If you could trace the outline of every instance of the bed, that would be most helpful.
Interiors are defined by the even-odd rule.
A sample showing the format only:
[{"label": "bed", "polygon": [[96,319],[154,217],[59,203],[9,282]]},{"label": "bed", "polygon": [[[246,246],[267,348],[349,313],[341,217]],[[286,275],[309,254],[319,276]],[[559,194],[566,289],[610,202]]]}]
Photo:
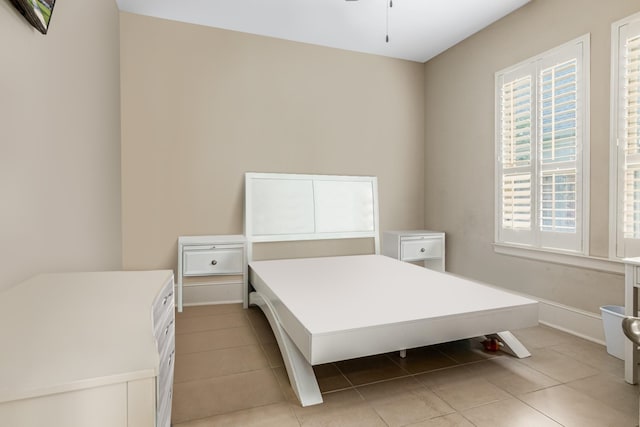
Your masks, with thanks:
[{"label": "bed", "polygon": [[[438,272],[380,255],[377,179],[373,177],[247,173],[245,177],[245,232],[249,265],[248,281],[244,290],[244,306],[256,305],[261,308],[274,331],[293,390],[303,406],[323,403],[312,366],[343,360],[469,338],[490,335],[499,338],[505,349],[518,357],[528,357],[528,351],[508,330],[535,326],[538,321],[537,302],[496,288],[449,274]],[[265,242],[354,238],[373,238],[374,254],[253,261],[253,245]]]}]

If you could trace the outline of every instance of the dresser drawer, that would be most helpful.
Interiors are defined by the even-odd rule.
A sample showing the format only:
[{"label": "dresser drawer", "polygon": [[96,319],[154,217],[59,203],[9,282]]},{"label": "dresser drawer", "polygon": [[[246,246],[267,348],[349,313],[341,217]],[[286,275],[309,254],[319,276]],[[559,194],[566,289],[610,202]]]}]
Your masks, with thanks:
[{"label": "dresser drawer", "polygon": [[167,397],[173,381],[174,374],[173,369],[175,354],[175,350],[172,350],[162,362],[161,371],[161,375],[157,378],[159,378],[159,384],[158,397],[160,401],[161,401]]},{"label": "dresser drawer", "polygon": [[170,321],[167,319],[173,319],[174,301],[174,286],[173,281],[169,281],[165,286],[155,301],[153,307],[153,323],[157,338],[160,328]]},{"label": "dresser drawer", "polygon": [[[160,370],[158,378],[158,391],[157,397],[159,404],[167,399],[173,382],[174,375],[175,353],[175,348],[168,348],[166,352],[162,356],[160,360]],[[172,344],[176,341],[172,340]]]},{"label": "dresser drawer", "polygon": [[175,330],[174,321],[173,317],[156,331],[156,337],[159,354],[160,352],[161,354],[170,343],[170,339],[175,335]]},{"label": "dresser drawer", "polygon": [[159,405],[156,427],[170,427],[171,423],[171,389],[169,395],[167,395],[167,399]]},{"label": "dresser drawer", "polygon": [[234,247],[216,246],[215,248],[209,249],[191,249],[187,246],[184,251],[183,266],[183,276],[197,276],[223,274],[243,274],[243,249],[240,247]]},{"label": "dresser drawer", "polygon": [[406,240],[401,242],[401,260],[406,261],[413,261],[437,258],[442,258],[442,238],[425,238],[427,239],[411,240]]}]

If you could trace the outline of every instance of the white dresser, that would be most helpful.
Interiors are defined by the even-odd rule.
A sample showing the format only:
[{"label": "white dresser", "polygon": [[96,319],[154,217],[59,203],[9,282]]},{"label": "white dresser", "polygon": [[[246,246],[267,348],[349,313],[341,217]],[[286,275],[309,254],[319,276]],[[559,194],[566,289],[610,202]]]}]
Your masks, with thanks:
[{"label": "white dresser", "polygon": [[79,273],[40,275],[0,293],[0,410],[0,425],[23,427],[37,426],[62,427],[170,426],[175,344],[173,274],[169,269],[160,271]]}]

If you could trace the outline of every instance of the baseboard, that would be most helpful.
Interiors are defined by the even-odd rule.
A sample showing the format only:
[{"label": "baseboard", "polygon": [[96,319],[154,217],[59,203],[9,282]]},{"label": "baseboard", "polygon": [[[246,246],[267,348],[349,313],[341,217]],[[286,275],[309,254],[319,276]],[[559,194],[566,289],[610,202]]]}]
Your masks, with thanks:
[{"label": "baseboard", "polygon": [[495,288],[510,292],[523,297],[538,301],[539,305],[539,323],[568,333],[598,344],[606,345],[604,332],[604,328],[601,315],[551,301],[539,298],[531,295],[500,287],[494,286]]},{"label": "baseboard", "polygon": [[604,330],[601,316],[600,315],[550,301],[542,300],[538,298],[530,297],[539,301],[539,322],[544,325],[560,330],[585,339],[605,346]]}]

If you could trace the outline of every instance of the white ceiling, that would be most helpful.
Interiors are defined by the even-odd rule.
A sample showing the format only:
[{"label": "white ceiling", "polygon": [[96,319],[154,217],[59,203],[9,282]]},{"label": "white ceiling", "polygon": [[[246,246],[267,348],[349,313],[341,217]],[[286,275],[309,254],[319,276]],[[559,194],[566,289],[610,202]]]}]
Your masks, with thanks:
[{"label": "white ceiling", "polygon": [[[357,1],[335,0],[117,0],[120,10],[138,14],[295,41],[421,62],[426,61],[525,4],[530,0],[393,0],[393,6],[387,10],[388,0],[361,0]],[[385,43],[387,11],[389,42]]]}]

